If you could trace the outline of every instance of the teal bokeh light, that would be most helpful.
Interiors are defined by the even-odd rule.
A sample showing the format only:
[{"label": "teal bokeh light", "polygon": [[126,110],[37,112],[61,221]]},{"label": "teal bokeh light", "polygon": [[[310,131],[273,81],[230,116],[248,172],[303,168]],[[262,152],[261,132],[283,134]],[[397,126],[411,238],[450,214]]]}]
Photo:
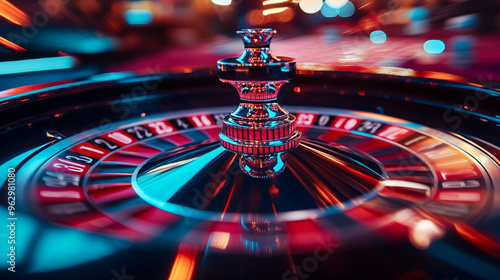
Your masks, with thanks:
[{"label": "teal bokeh light", "polygon": [[429,40],[424,43],[424,47],[423,45],[425,51],[430,54],[438,54],[442,53],[445,49],[445,45],[443,41],[439,40]]},{"label": "teal bokeh light", "polygon": [[373,43],[377,44],[381,44],[386,42],[387,38],[387,36],[385,32],[380,30],[375,30],[377,31],[373,31],[370,35],[370,39]]}]

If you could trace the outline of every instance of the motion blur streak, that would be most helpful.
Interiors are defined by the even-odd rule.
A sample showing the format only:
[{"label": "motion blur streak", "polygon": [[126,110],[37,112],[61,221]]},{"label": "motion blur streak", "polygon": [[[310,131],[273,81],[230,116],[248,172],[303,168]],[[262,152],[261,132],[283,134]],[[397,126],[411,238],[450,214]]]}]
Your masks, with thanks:
[{"label": "motion blur streak", "polygon": [[286,2],[289,0],[266,0],[268,1],[263,1],[263,6],[274,4],[277,4]]},{"label": "motion blur streak", "polygon": [[500,259],[500,244],[489,238],[467,224],[458,220],[457,222],[454,222],[454,226],[460,236],[461,236],[469,242],[485,252],[495,257]]},{"label": "motion blur streak", "polygon": [[61,81],[45,83],[32,85],[28,85],[16,88],[0,91],[0,98],[3,98],[9,96],[13,96],[15,95],[37,90],[48,87],[56,86],[68,83],[74,82],[74,80],[61,80]]},{"label": "motion blur streak", "polygon": [[273,14],[280,13],[286,10],[287,9],[289,8],[285,7],[283,8],[278,8],[268,9],[263,11],[263,15],[268,15]]},{"label": "motion blur streak", "polygon": [[231,200],[231,198],[235,189],[235,185],[233,185],[230,193],[228,198],[224,209],[221,215],[221,218],[219,219],[223,220],[223,219],[228,207]]},{"label": "motion blur streak", "polygon": [[17,45],[2,37],[0,37],[0,44],[1,44],[16,51],[26,51],[25,49]]},{"label": "motion blur streak", "polygon": [[262,2],[263,6],[279,4],[284,3],[293,5],[298,3],[301,1],[299,0],[291,0],[293,1],[287,0],[266,0]]},{"label": "motion blur streak", "polygon": [[66,69],[73,68],[76,64],[76,60],[72,57],[64,56],[59,57],[53,57],[33,59],[12,61],[0,62],[0,75],[4,75],[13,74],[33,72]]},{"label": "motion blur streak", "polygon": [[330,206],[331,205],[337,205],[343,208],[344,204],[327,188],[322,184],[308,184],[303,180],[301,178],[298,174],[292,167],[288,166],[289,169],[294,175],[301,183],[311,195],[315,200],[316,205],[321,208]]},{"label": "motion blur streak", "polygon": [[29,18],[26,14],[10,3],[5,0],[0,0],[0,16],[4,17],[5,18],[11,22],[18,25],[27,26],[29,25]]},{"label": "motion blur streak", "polygon": [[168,280],[188,280],[192,278],[193,273],[195,265],[198,249],[196,246],[192,246],[185,244],[180,244],[178,252],[176,257]]},{"label": "motion blur streak", "polygon": [[230,233],[228,232],[223,232],[215,231],[210,234],[209,242],[209,246],[215,248],[217,248],[223,250],[227,248],[229,241],[230,237]]}]

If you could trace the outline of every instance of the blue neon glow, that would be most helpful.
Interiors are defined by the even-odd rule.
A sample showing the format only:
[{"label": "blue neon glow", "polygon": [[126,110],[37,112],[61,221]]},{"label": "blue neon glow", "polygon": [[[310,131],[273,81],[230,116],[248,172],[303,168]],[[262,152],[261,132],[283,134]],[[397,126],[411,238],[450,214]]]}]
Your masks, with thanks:
[{"label": "blue neon glow", "polygon": [[[16,215],[17,219],[15,229],[15,244],[8,244],[8,236],[10,235],[10,231],[9,227],[3,226],[1,233],[4,235],[0,239],[3,244],[0,248],[0,254],[5,260],[0,262],[0,269],[7,271],[7,268],[11,265],[6,261],[11,258],[6,254],[10,254],[10,246],[15,246],[15,253],[16,271],[25,264],[25,259],[30,256],[31,247],[41,229],[39,222],[33,218],[16,211]],[[0,215],[1,221],[6,221],[6,225],[9,224],[7,218],[11,217],[7,215],[8,211],[3,207]],[[6,169],[3,169],[7,173]]]},{"label": "blue neon glow", "polygon": [[430,54],[438,54],[442,53],[445,49],[445,45],[443,41],[439,40],[429,40],[424,43],[424,47],[423,45],[425,51]]},{"label": "blue neon glow", "polygon": [[[0,166],[0,170],[8,170],[9,168],[13,168],[17,166],[30,155],[34,153],[37,150],[47,145],[48,144],[44,144],[29,150],[13,158],[1,165]],[[0,173],[0,190],[1,192],[3,186],[7,187],[7,184],[5,184],[8,178],[8,172],[2,172],[4,173]]]},{"label": "blue neon glow", "polygon": [[72,68],[76,65],[76,61],[73,57],[67,56],[61,56],[59,57],[54,57],[34,59],[12,61],[0,62],[0,75],[16,74],[23,73],[54,70],[68,69]]},{"label": "blue neon glow", "polygon": [[339,11],[337,11],[340,17],[350,17],[354,14],[355,10],[355,7],[353,3],[349,1],[342,7],[337,10]]},{"label": "blue neon glow", "polygon": [[75,52],[87,54],[95,54],[107,52],[111,51],[117,48],[117,43],[116,39],[110,38],[89,38],[78,43],[68,45],[69,50],[75,50],[71,52]]},{"label": "blue neon glow", "polygon": [[378,44],[385,43],[387,39],[387,37],[386,33],[380,30],[376,30],[378,31],[373,31],[370,35],[370,39],[373,43]]},{"label": "blue neon glow", "polygon": [[127,10],[125,13],[125,19],[129,25],[146,25],[152,22],[153,18],[153,14],[150,10],[146,9],[130,9],[132,10]]},{"label": "blue neon glow", "polygon": [[[185,164],[165,172],[152,173],[141,177],[138,181],[142,188],[134,188],[139,195],[145,200],[160,208],[162,208],[168,201],[173,196],[186,184],[193,178],[185,174],[195,174],[199,172],[222,153],[224,152],[223,148],[218,148],[213,150],[200,157]],[[169,182],[168,188],[158,182]]]},{"label": "blue neon glow", "polygon": [[33,262],[29,270],[31,273],[55,270],[71,267],[101,258],[117,251],[110,239],[105,237],[78,231],[73,229],[59,228],[52,228],[46,229],[39,235],[32,253],[34,257],[32,258]]},{"label": "blue neon glow", "polygon": [[130,71],[125,71],[127,72],[113,72],[100,74],[92,76],[90,79],[94,81],[114,81],[123,79],[134,76],[134,72]]},{"label": "blue neon glow", "polygon": [[326,2],[322,4],[321,10],[321,14],[326,17],[328,18],[331,17],[336,17],[338,15],[337,8],[334,8],[330,7]]},{"label": "blue neon glow", "polygon": [[412,22],[427,20],[426,19],[429,13],[427,9],[422,7],[418,7],[416,8],[410,9],[408,12],[408,14]]}]

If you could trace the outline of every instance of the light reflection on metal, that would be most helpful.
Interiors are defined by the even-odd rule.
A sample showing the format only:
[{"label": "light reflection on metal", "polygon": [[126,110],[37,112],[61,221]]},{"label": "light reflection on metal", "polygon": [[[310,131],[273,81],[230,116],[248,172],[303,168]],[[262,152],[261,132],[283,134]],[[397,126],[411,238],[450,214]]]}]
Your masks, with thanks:
[{"label": "light reflection on metal", "polygon": [[387,187],[392,188],[404,189],[405,190],[412,191],[421,192],[427,196],[430,195],[431,188],[427,185],[419,183],[405,181],[399,180],[387,180],[382,183]]},{"label": "light reflection on metal", "polygon": [[270,42],[276,31],[271,29],[245,29],[238,32],[245,45],[245,50],[239,58],[229,58],[218,61],[218,70],[221,81],[231,84],[238,90],[241,102],[237,109],[224,119],[222,132],[220,134],[220,142],[223,147],[240,155],[240,168],[251,177],[262,178],[272,177],[280,173],[285,169],[286,163],[285,152],[294,148],[298,145],[301,135],[299,131],[295,130],[295,117],[282,108],[275,102],[280,87],[295,76],[295,60],[291,58],[274,56],[270,51]]},{"label": "light reflection on metal", "polygon": [[46,137],[58,140],[61,140],[67,138],[64,135],[56,131],[48,130],[45,131]]},{"label": "light reflection on metal", "polygon": [[241,217],[241,223],[242,227],[246,232],[241,237],[241,242],[243,243],[243,247],[248,254],[256,256],[264,256],[268,257],[276,254],[277,253],[282,253],[288,248],[288,240],[284,226],[281,222],[272,221],[265,217],[259,215],[249,214]]},{"label": "light reflection on metal", "polygon": [[[377,161],[356,150],[343,146],[336,147],[319,141],[303,140],[298,148],[287,153],[288,165],[283,175],[265,179],[253,178],[241,172],[237,154],[225,150],[215,141],[204,142],[185,147],[153,157],[132,176],[133,188],[140,197],[155,206],[168,212],[190,218],[216,221],[233,222],[247,215],[258,215],[260,220],[276,221],[280,222],[318,217],[350,209],[376,196],[384,187],[381,182],[388,177],[386,173]],[[198,159],[172,169],[151,173],[150,171],[175,162],[182,162],[194,158]],[[251,199],[251,193],[260,196],[270,196],[271,201]],[[290,203],[283,204],[284,198]]]},{"label": "light reflection on metal", "polygon": [[177,162],[173,162],[156,168],[151,170],[147,172],[147,174],[163,172],[169,171],[170,170],[184,165],[198,159],[200,157],[193,157],[195,158],[191,158]]}]

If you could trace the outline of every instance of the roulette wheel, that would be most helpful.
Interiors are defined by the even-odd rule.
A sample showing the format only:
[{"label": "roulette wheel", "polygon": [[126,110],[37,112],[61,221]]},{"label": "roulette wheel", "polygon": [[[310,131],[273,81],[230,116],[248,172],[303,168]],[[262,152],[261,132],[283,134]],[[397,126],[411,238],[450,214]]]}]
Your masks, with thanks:
[{"label": "roulette wheel", "polygon": [[158,73],[132,72],[100,74],[80,81],[9,90],[0,99],[2,183],[0,198],[6,223],[3,246],[7,246],[1,279],[66,279],[498,279],[500,275],[500,196],[500,139],[499,92],[486,81],[475,81],[447,74],[386,67],[340,67],[318,64],[298,64],[291,58],[274,56],[269,48],[274,29],[249,29],[238,32],[246,47],[241,57],[219,60],[217,69],[186,69]]}]

